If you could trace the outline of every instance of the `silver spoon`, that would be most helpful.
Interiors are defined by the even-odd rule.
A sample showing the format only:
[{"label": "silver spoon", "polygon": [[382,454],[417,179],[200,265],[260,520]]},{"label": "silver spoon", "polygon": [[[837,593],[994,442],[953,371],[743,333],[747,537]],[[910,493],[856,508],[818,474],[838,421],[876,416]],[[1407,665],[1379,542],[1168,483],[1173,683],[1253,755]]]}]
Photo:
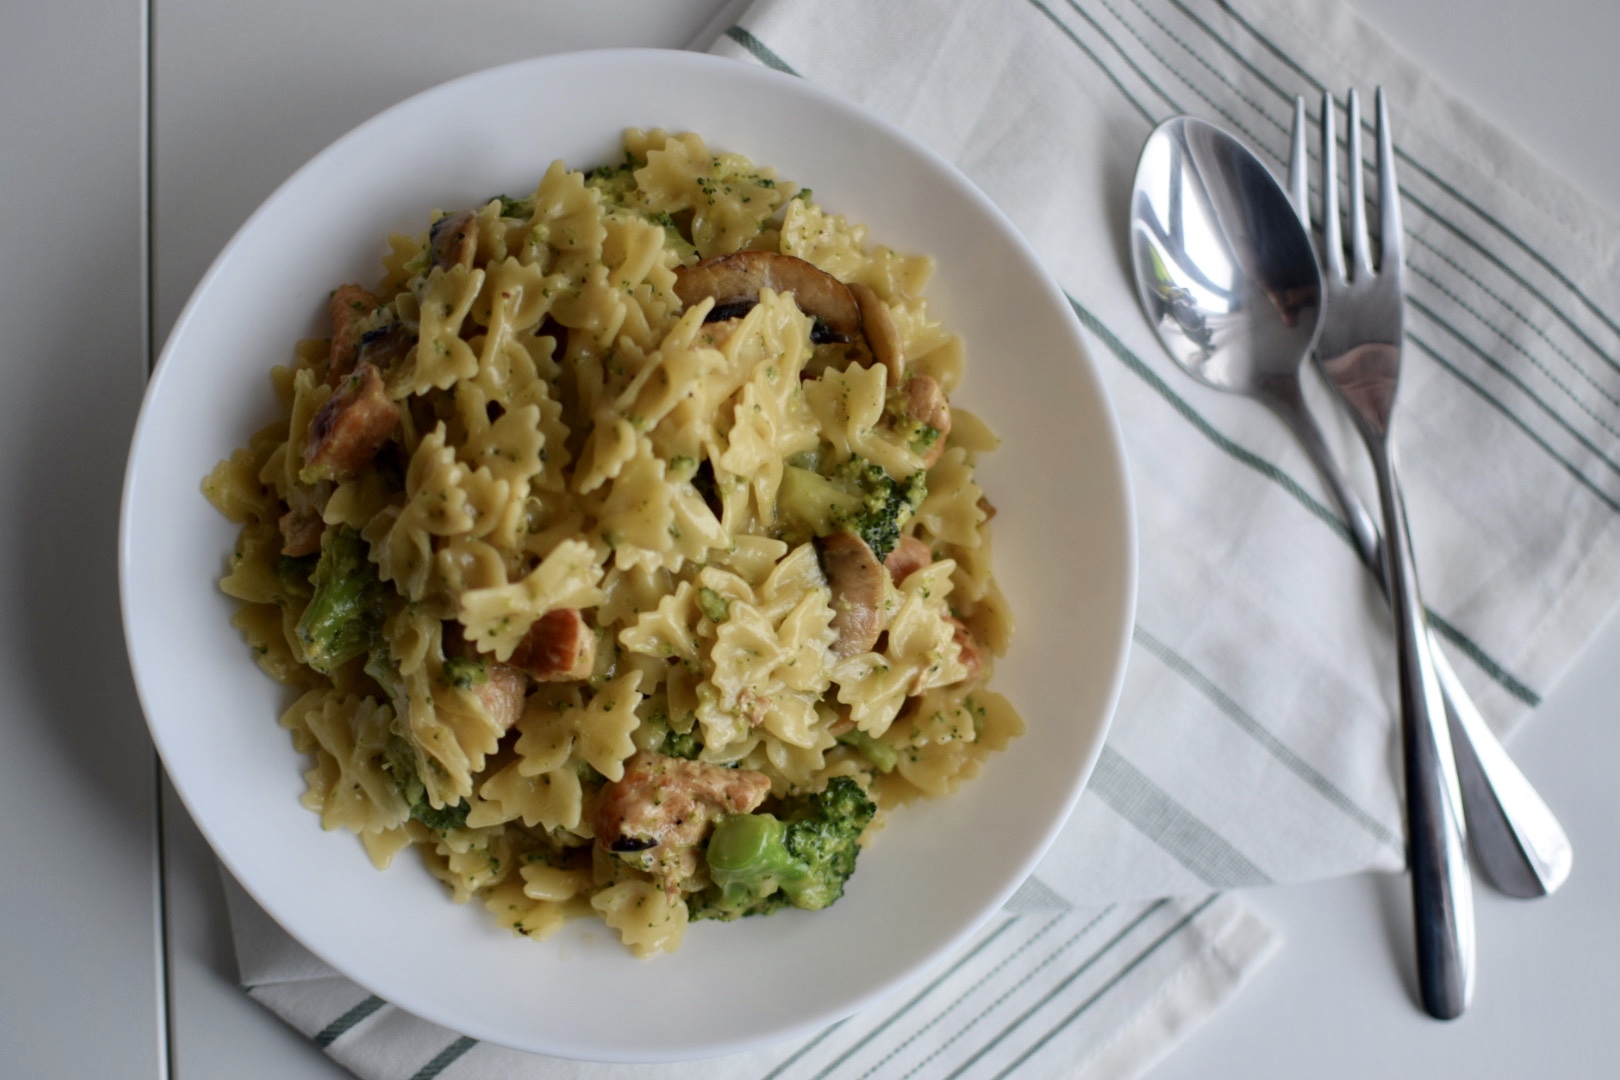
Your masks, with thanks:
[{"label": "silver spoon", "polygon": [[[1186,117],[1166,121],[1149,137],[1138,167],[1131,211],[1132,253],[1141,301],[1162,343],[1177,362],[1203,383],[1266,403],[1294,432],[1345,515],[1356,551],[1389,596],[1382,540],[1371,516],[1346,481],[1305,402],[1299,376],[1320,327],[1321,278],[1309,236],[1270,173],[1245,147],[1215,127]],[[1480,870],[1498,891],[1526,899],[1553,893],[1569,875],[1573,852],[1563,828],[1480,716],[1431,632],[1428,646],[1444,696],[1470,838]]]}]

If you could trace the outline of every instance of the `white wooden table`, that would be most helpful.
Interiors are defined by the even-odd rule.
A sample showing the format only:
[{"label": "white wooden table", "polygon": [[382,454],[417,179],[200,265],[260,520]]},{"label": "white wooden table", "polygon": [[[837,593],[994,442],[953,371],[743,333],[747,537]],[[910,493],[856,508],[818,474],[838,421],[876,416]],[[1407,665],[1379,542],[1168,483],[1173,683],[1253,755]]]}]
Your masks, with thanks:
[{"label": "white wooden table", "polygon": [[[11,4],[0,49],[0,351],[6,379],[0,394],[1,528],[0,763],[0,1075],[22,1077],[310,1078],[345,1074],[237,990],[220,886],[212,857],[160,776],[128,677],[117,614],[114,542],[123,459],[148,365],[194,283],[239,223],[278,182],[337,135],[401,98],[468,70],[543,52],[623,44],[682,46],[729,0],[596,0],[592,5],[500,0],[453,8],[424,0],[283,0],[263,5],[198,0],[77,0],[70,4]],[[1610,1076],[1620,1067],[1620,843],[1616,843],[1620,624],[1611,626],[1512,748],[1563,819],[1578,849],[1574,878],[1557,898],[1530,904],[1480,896],[1480,987],[1471,1013],[1448,1026],[1427,1021],[1410,1005],[1403,880],[1362,878],[1253,893],[1252,900],[1287,930],[1290,943],[1253,986],[1154,1072],[1155,1078]],[[1444,0],[1355,0],[1366,14],[1511,131],[1611,206],[1620,209],[1620,90],[1611,73],[1620,9],[1601,0],[1479,0],[1463,12]]]}]

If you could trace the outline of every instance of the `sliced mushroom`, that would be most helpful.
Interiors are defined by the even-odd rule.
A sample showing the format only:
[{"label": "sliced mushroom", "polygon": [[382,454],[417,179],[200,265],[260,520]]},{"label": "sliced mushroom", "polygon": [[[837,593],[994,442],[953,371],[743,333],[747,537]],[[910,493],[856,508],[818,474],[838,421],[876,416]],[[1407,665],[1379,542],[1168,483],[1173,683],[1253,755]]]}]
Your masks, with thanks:
[{"label": "sliced mushroom", "polygon": [[881,614],[889,574],[865,541],[850,532],[839,532],[820,539],[818,545],[822,567],[831,588],[833,616],[830,626],[838,633],[830,649],[837,657],[844,658],[870,651],[881,632]]},{"label": "sliced mushroom", "polygon": [[643,750],[626,760],[622,778],[603,786],[593,818],[596,841],[602,848],[659,877],[666,891],[673,893],[696,872],[701,853],[698,847],[714,822],[727,815],[748,813],[759,807],[770,790],[770,778],[757,771],[685,760]]},{"label": "sliced mushroom", "polygon": [[714,257],[677,271],[674,290],[687,308],[709,296],[716,302],[706,322],[738,317],[757,303],[761,289],[769,288],[778,293],[792,293],[801,311],[818,321],[811,338],[818,343],[851,341],[862,329],[861,311],[849,287],[808,262],[792,256],[762,251],[745,251]]},{"label": "sliced mushroom", "polygon": [[900,584],[913,573],[932,564],[932,554],[927,544],[912,535],[901,536],[895,547],[885,559],[883,565],[896,585]]},{"label": "sliced mushroom", "polygon": [[429,229],[429,243],[435,265],[445,269],[459,265],[471,267],[475,255],[477,238],[476,214],[469,209],[440,218]]},{"label": "sliced mushroom", "polygon": [[873,289],[863,284],[853,283],[848,286],[857,303],[861,317],[862,331],[875,361],[887,369],[890,387],[899,385],[902,379],[904,364],[903,344],[889,308]]},{"label": "sliced mushroom", "polygon": [[535,621],[509,658],[512,666],[543,682],[567,681],[581,679],[589,676],[595,663],[596,633],[585,621],[579,610],[572,608],[560,608],[548,612]]},{"label": "sliced mushroom", "polygon": [[336,387],[354,369],[363,334],[362,325],[381,305],[381,299],[359,285],[347,284],[335,290],[329,302],[329,315],[332,327],[327,384]]},{"label": "sliced mushroom", "polygon": [[332,394],[311,419],[303,459],[306,472],[316,477],[333,478],[355,474],[369,463],[397,426],[400,416],[398,407],[388,398],[383,380],[375,366],[366,363],[354,372],[337,392]]},{"label": "sliced mushroom", "polygon": [[924,467],[931,467],[943,453],[951,426],[950,407],[945,393],[936,380],[926,375],[914,375],[900,387],[904,412],[908,418],[935,430],[937,435],[921,454]]},{"label": "sliced mushroom", "polygon": [[404,359],[416,342],[416,335],[402,323],[393,322],[367,332],[360,339],[357,355],[357,365],[371,364],[384,373],[388,372]]}]

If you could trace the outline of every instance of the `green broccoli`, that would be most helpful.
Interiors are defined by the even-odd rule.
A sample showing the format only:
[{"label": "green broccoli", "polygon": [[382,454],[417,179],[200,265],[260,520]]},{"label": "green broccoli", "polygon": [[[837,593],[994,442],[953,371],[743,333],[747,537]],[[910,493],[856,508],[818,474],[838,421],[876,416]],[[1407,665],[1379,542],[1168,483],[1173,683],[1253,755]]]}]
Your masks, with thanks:
[{"label": "green broccoli", "polygon": [[486,683],[489,678],[487,669],[482,660],[476,658],[452,657],[445,660],[442,673],[447,684],[460,689],[467,689]]},{"label": "green broccoli", "polygon": [[378,640],[386,614],[385,601],[388,591],[367,559],[366,545],[358,532],[347,526],[327,532],[311,579],[313,594],[296,628],[309,665],[325,675],[371,648]]},{"label": "green broccoli", "polygon": [[411,816],[434,830],[441,832],[465,826],[471,805],[464,799],[451,806],[439,808],[432,806],[418,772],[415,752],[405,739],[396,734],[390,737],[384,749],[382,767],[389,775],[410,807]]},{"label": "green broccoli", "polygon": [[861,537],[881,562],[897,544],[903,527],[926,496],[926,474],[920,469],[904,481],[895,481],[881,466],[855,455],[825,475],[797,465],[786,466],[777,496],[777,509],[789,536],[798,536],[801,529],[816,537],[847,530]]},{"label": "green broccoli", "polygon": [[526,220],[532,217],[534,210],[534,196],[511,197],[504,194],[496,197],[500,204],[499,213],[501,217],[522,220]]},{"label": "green broccoli", "polygon": [[761,812],[724,817],[714,829],[705,852],[713,885],[690,902],[692,918],[730,920],[744,916],[766,914],[789,905],[812,911],[828,907],[843,895],[845,883],[855,870],[861,836],[876,814],[876,806],[857,781],[849,777],[834,777],[823,791],[782,801],[781,816]]},{"label": "green broccoli", "polygon": [[696,760],[704,748],[700,732],[696,727],[684,733],[671,730],[658,750],[667,756],[690,760]]},{"label": "green broccoli", "polygon": [[875,738],[857,727],[837,736],[838,742],[851,747],[882,773],[887,773],[893,770],[898,761],[898,750],[892,745]]},{"label": "green broccoli", "polygon": [[295,557],[281,554],[276,563],[276,576],[284,596],[289,598],[308,599],[312,594],[311,580],[318,562],[318,557],[313,555]]},{"label": "green broccoli", "polygon": [[686,718],[689,725],[686,731],[677,730],[671,722],[666,710],[660,707],[655,709],[643,722],[643,728],[652,739],[646,747],[666,756],[688,760],[696,760],[704,748],[701,732],[692,714],[688,713]]}]

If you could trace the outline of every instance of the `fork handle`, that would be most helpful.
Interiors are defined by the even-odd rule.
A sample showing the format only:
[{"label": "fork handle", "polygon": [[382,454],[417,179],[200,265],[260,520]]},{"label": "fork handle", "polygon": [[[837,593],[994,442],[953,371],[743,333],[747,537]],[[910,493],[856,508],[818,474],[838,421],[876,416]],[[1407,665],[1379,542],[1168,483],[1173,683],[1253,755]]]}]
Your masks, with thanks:
[{"label": "fork handle", "polygon": [[1428,629],[1417,589],[1406,519],[1395,476],[1392,443],[1386,430],[1382,438],[1367,439],[1376,472],[1385,524],[1386,562],[1397,637],[1408,842],[1420,996],[1426,1012],[1438,1019],[1459,1017],[1471,997],[1475,968],[1473,900],[1467,866],[1459,787],[1438,679],[1427,645]]},{"label": "fork handle", "polygon": [[[1573,859],[1572,845],[1555,815],[1510,757],[1479,712],[1447,658],[1432,627],[1428,631],[1429,652],[1441,687],[1460,784],[1467,832],[1481,873],[1504,895],[1524,899],[1551,895],[1568,879]],[[1357,554],[1373,574],[1386,600],[1391,596],[1382,535],[1336,461],[1297,384],[1277,384],[1268,403],[1293,430],[1345,516],[1346,525]]]}]

